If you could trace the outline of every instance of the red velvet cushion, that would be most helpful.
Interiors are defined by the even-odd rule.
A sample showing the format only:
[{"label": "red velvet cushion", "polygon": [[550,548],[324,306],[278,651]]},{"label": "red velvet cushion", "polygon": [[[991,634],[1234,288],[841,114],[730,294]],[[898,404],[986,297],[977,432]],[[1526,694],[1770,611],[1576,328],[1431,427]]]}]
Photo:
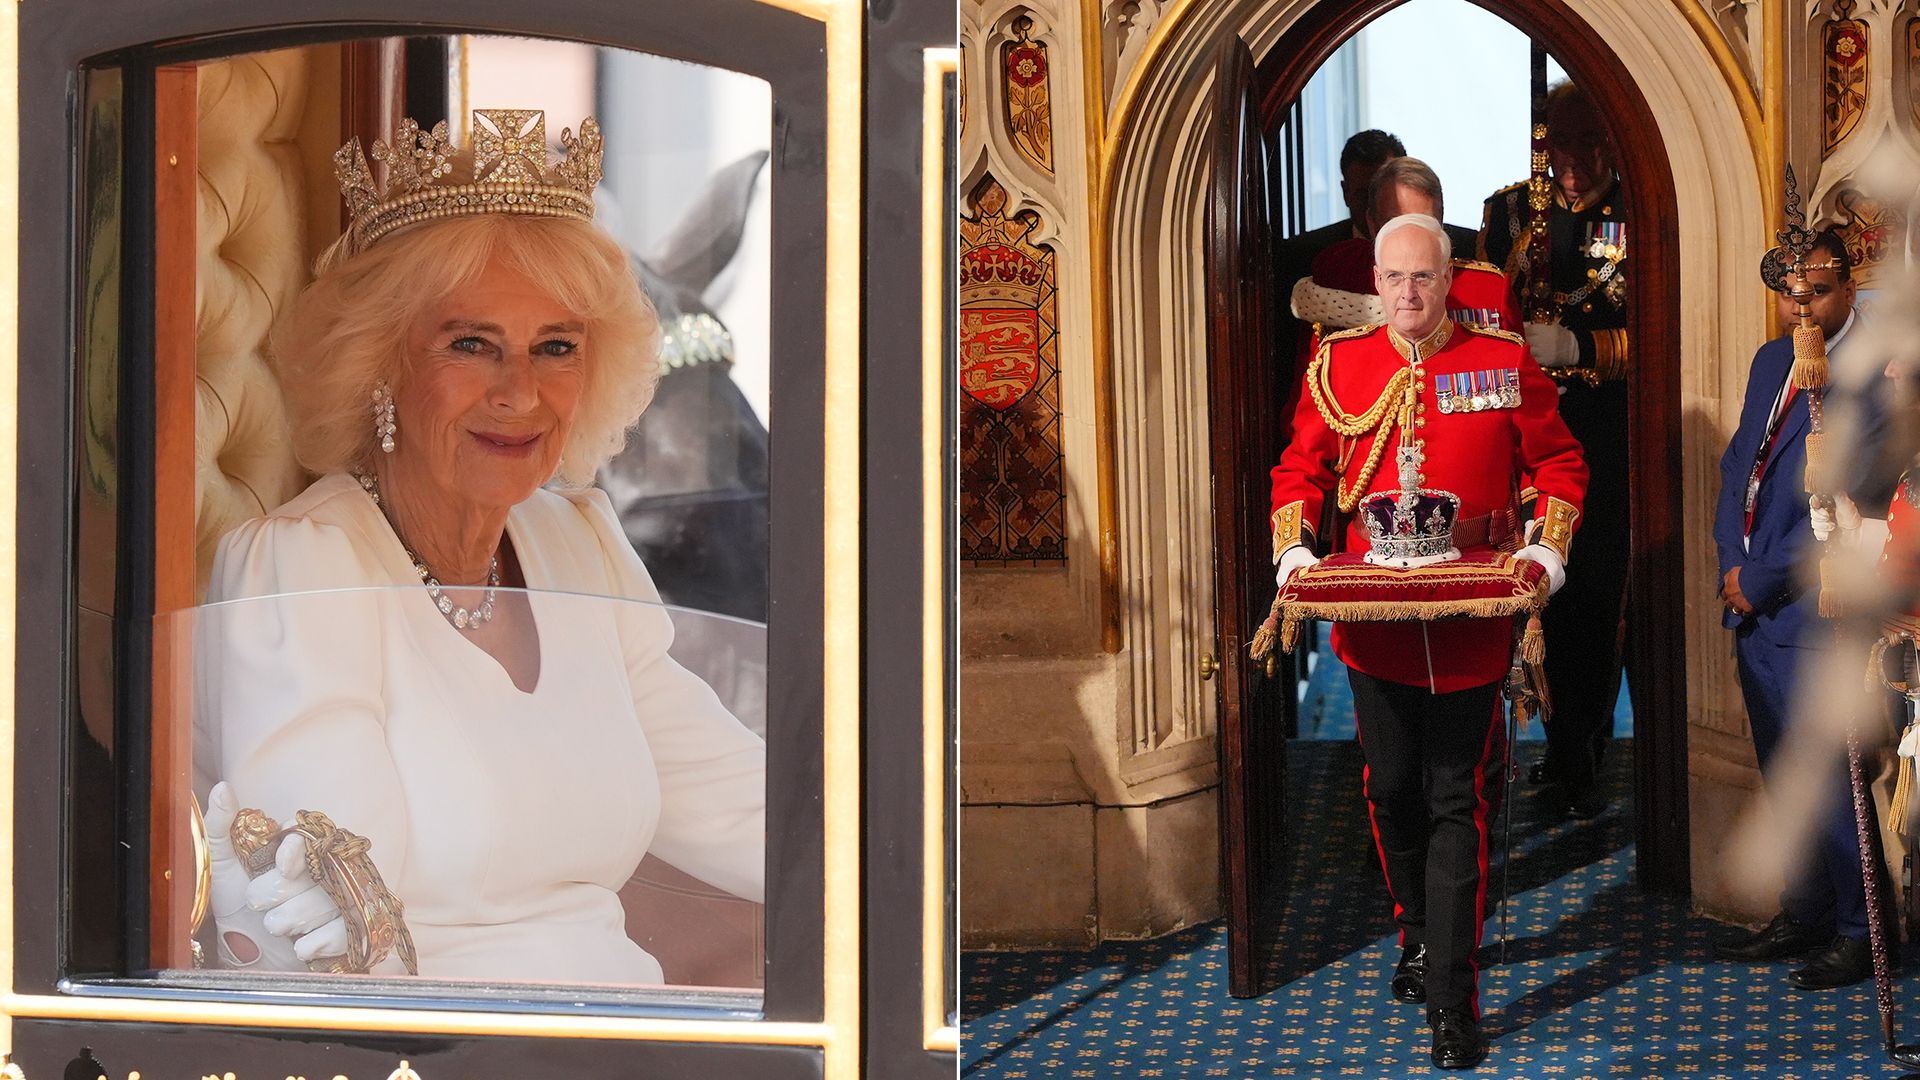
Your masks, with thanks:
[{"label": "red velvet cushion", "polygon": [[1499,617],[1540,610],[1547,596],[1541,584],[1545,570],[1540,564],[1489,547],[1464,551],[1459,559],[1407,569],[1371,565],[1357,551],[1333,555],[1294,574],[1279,593],[1278,606],[1287,622],[1309,618],[1349,622],[1418,621],[1465,617]]}]

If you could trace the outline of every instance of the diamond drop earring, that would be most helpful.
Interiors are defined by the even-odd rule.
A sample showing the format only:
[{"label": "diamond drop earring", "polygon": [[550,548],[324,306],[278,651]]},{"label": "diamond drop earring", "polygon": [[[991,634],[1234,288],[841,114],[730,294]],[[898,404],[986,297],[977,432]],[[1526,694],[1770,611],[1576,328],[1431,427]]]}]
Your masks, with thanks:
[{"label": "diamond drop earring", "polygon": [[391,454],[395,449],[395,435],[396,429],[394,400],[388,384],[383,380],[372,391],[375,433],[382,451]]}]

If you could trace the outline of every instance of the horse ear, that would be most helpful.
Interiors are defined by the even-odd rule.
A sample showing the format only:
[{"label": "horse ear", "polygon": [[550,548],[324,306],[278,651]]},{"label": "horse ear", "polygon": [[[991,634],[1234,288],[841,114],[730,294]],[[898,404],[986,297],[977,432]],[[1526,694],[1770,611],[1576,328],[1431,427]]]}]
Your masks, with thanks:
[{"label": "horse ear", "polygon": [[667,237],[644,261],[651,273],[675,288],[700,296],[738,252],[757,177],[770,155],[764,150],[756,150],[717,171]]}]

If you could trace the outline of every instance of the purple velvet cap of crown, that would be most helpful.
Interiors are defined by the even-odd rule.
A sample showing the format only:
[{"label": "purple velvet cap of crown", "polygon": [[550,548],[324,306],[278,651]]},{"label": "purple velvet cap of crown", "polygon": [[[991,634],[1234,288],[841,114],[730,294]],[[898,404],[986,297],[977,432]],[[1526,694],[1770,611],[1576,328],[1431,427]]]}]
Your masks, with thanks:
[{"label": "purple velvet cap of crown", "polygon": [[1403,509],[1400,491],[1387,491],[1371,496],[1362,504],[1361,513],[1373,553],[1381,559],[1427,558],[1453,553],[1452,531],[1459,509],[1459,497],[1445,491],[1419,490],[1412,493],[1411,507]]}]

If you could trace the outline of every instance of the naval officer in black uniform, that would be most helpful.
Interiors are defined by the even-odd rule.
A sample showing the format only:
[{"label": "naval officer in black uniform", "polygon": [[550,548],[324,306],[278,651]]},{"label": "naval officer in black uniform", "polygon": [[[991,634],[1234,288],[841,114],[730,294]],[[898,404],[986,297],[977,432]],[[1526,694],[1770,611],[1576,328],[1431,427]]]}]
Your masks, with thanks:
[{"label": "naval officer in black uniform", "polygon": [[1498,191],[1486,201],[1478,257],[1503,269],[1515,289],[1522,317],[1531,320],[1544,307],[1553,321],[1522,326],[1535,358],[1561,386],[1560,414],[1581,445],[1590,471],[1583,520],[1568,562],[1581,567],[1545,612],[1546,670],[1554,704],[1546,728],[1548,752],[1530,774],[1566,813],[1581,819],[1598,815],[1607,805],[1596,776],[1609,737],[1621,678],[1620,632],[1629,550],[1627,404],[1632,352],[1628,338],[1629,204],[1614,165],[1618,158],[1600,115],[1580,89],[1564,81],[1550,91],[1547,118],[1550,147],[1549,268],[1541,285],[1530,262],[1528,185],[1524,181]]}]

